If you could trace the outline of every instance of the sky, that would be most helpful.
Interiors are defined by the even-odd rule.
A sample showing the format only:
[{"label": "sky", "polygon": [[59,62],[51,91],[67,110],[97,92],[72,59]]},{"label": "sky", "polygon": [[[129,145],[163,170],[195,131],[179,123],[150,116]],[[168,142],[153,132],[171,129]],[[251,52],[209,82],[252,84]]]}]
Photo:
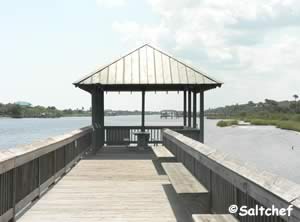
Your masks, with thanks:
[{"label": "sky", "polygon": [[[73,86],[73,82],[101,66],[108,63],[145,43],[149,43],[198,68],[224,83],[223,87],[205,92],[205,107],[210,108],[233,104],[262,101],[266,98],[278,100],[292,99],[292,95],[300,93],[300,0],[294,0],[136,0],[51,0],[46,1],[34,0],[12,0],[8,1],[0,0],[0,102],[5,103],[20,101],[28,101],[34,105],[55,106],[60,109],[90,107],[91,98],[89,94]],[[146,93],[146,109],[151,110],[170,109],[182,109],[182,94],[172,93]],[[132,93],[108,93],[105,97],[105,109],[141,109],[141,94]]]}]

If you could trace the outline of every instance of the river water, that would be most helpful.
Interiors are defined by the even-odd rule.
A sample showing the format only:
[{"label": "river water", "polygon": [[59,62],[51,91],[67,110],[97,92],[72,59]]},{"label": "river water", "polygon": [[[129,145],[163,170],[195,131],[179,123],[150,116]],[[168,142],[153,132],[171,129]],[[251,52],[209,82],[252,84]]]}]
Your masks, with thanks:
[{"label": "river water", "polygon": [[[205,143],[212,147],[227,153],[244,162],[248,162],[256,167],[278,174],[300,184],[300,134],[296,132],[292,131],[278,129],[272,126],[244,126],[220,128],[216,126],[217,120],[206,120],[205,125]],[[12,148],[23,144],[27,144],[37,140],[44,139],[53,136],[62,134],[91,124],[91,117],[65,117],[67,118],[47,119],[22,119],[0,118],[0,149]],[[105,125],[140,125],[140,116],[115,116],[113,117],[105,117]],[[151,116],[146,116],[146,125],[182,125],[182,119],[161,119],[156,115]]]}]

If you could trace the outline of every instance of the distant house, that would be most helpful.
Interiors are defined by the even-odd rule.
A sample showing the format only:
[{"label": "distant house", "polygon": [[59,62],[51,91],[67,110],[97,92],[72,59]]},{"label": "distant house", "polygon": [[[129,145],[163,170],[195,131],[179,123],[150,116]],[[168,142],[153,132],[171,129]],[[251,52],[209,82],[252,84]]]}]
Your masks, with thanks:
[{"label": "distant house", "polygon": [[24,106],[32,106],[32,104],[28,102],[23,101],[19,101],[14,103],[17,105]]}]

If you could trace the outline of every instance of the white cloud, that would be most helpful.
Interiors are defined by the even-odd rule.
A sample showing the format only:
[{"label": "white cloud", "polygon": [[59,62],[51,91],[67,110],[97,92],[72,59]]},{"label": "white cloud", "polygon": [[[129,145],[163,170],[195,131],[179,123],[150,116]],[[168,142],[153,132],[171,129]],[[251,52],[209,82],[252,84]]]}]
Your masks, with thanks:
[{"label": "white cloud", "polygon": [[[231,91],[225,86],[223,95],[241,100],[247,96],[251,99],[250,89],[255,88],[255,94],[267,97],[281,98],[282,95],[288,96],[293,91],[299,90],[296,86],[295,81],[300,85],[300,45],[299,41],[300,37],[300,0],[294,0],[188,0],[184,1],[180,0],[147,0],[155,12],[160,18],[160,22],[156,24],[142,24],[137,21],[114,22],[114,30],[120,33],[124,41],[131,42],[152,42],[170,50],[175,54],[190,60],[197,65],[201,65],[203,69],[216,74],[217,78],[230,81]],[[235,90],[242,90],[240,86],[244,86],[244,92],[231,93]],[[276,89],[272,88],[272,84]]]},{"label": "white cloud", "polygon": [[156,26],[152,26],[139,24],[136,22],[127,21],[125,22],[114,22],[113,25],[113,30],[117,32],[121,33],[121,37],[122,41],[129,42],[134,42],[134,44],[138,46],[142,44],[147,43],[157,44],[164,39],[164,38],[169,37],[169,32],[168,28],[165,27],[164,24],[160,24]]},{"label": "white cloud", "polygon": [[126,0],[96,0],[97,5],[102,8],[102,7],[109,8],[121,7],[125,5],[126,4]]}]

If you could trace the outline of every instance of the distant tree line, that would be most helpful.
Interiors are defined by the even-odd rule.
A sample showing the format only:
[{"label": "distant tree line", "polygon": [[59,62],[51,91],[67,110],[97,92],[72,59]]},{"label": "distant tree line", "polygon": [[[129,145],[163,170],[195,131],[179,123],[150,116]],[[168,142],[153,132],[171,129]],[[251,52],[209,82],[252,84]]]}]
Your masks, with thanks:
[{"label": "distant tree line", "polygon": [[[0,117],[26,118],[55,118],[67,116],[91,116],[91,109],[87,110],[86,111],[83,106],[81,109],[66,109],[60,110],[53,106],[43,107],[45,106],[18,105],[20,104],[10,103],[6,104],[0,103]],[[136,110],[132,111],[124,110],[111,110],[107,109],[109,110],[105,110],[105,116],[109,116],[132,115],[140,115],[141,111]],[[144,113],[147,115],[159,114],[159,112],[147,111]]]},{"label": "distant tree line", "polygon": [[[282,129],[294,130],[300,132],[300,103],[297,95],[293,95],[294,101],[278,101],[267,99],[263,102],[255,103],[251,101],[246,104],[239,104],[222,107],[206,110],[205,115],[206,113],[207,118],[214,119],[223,119],[216,124],[219,126],[228,126],[237,124],[235,121],[244,121],[252,124],[253,125],[272,125]],[[226,119],[226,121],[222,121]]]},{"label": "distant tree line", "polygon": [[74,109],[76,110],[68,109],[60,110],[53,106],[43,107],[45,106],[25,106],[17,104],[11,103],[6,104],[0,103],[0,116],[4,117],[23,118],[55,118],[65,116],[79,116],[90,115],[90,112],[83,109]]},{"label": "distant tree line", "polygon": [[225,116],[223,117],[229,116],[227,117],[234,116],[239,116],[243,117],[250,114],[262,114],[260,115],[273,113],[292,114],[300,114],[300,102],[296,100],[298,99],[298,97],[293,101],[277,101],[269,99],[265,99],[265,101],[263,102],[253,103],[255,102],[250,101],[246,104],[240,104],[230,105],[213,109],[209,109],[205,111],[206,115],[211,117],[216,116]]}]

